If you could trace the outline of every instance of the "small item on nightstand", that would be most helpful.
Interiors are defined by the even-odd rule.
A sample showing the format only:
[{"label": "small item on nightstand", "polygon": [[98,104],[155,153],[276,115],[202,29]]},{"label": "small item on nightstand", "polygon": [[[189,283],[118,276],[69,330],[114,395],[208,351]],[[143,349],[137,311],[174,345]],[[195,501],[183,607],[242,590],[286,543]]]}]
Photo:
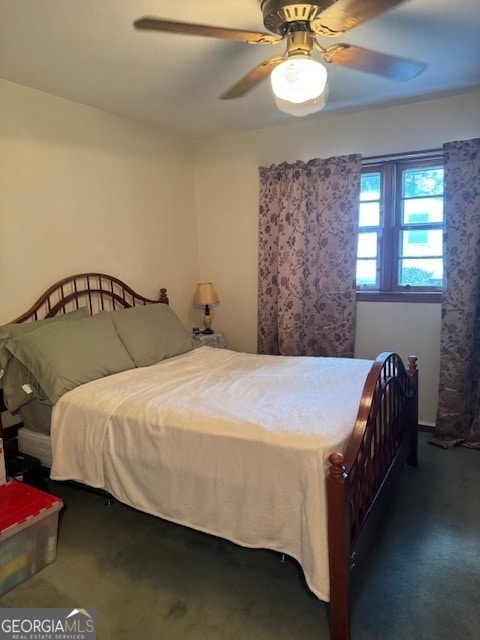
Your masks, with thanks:
[{"label": "small item on nightstand", "polygon": [[206,346],[217,348],[226,348],[227,344],[224,334],[218,331],[212,331],[212,333],[201,332],[194,337],[194,344],[195,348]]}]

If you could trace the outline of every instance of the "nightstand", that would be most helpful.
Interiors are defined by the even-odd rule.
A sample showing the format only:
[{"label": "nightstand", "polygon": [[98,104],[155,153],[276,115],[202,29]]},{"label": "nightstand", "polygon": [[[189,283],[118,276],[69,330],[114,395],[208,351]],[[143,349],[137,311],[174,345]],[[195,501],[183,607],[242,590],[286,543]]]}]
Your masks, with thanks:
[{"label": "nightstand", "polygon": [[202,346],[208,346],[218,348],[226,348],[227,344],[224,334],[218,331],[214,331],[212,334],[208,334],[200,333],[193,336],[194,342],[194,347],[198,348]]}]

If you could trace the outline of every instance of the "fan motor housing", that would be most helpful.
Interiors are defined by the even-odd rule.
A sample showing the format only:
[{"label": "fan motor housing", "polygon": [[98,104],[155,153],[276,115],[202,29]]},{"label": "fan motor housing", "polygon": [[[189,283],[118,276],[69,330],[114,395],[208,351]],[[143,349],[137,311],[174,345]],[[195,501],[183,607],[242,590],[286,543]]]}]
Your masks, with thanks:
[{"label": "fan motor housing", "polygon": [[260,0],[263,17],[264,26],[271,32],[283,36],[287,31],[290,24],[297,22],[302,22],[308,24],[318,18],[323,11],[335,2],[335,0],[324,0],[320,2],[310,3],[296,3],[289,0]]}]

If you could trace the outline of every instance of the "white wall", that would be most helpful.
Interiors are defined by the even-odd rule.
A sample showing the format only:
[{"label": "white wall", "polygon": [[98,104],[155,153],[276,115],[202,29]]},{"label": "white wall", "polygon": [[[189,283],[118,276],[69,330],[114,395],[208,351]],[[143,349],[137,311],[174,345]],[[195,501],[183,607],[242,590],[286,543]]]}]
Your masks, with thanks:
[{"label": "white wall", "polygon": [[410,355],[417,355],[420,374],[419,412],[421,424],[434,426],[438,396],[440,327],[441,323],[441,305],[412,303],[363,303],[358,304],[355,352],[356,357],[372,358],[384,351],[395,351],[405,359]]},{"label": "white wall", "polygon": [[169,288],[172,306],[186,323],[198,269],[197,235],[194,205],[192,142],[182,137],[18,85],[0,80],[0,323],[11,320],[32,304],[48,285],[67,275],[87,271],[99,271],[117,275],[144,295],[155,297],[161,285]]},{"label": "white wall", "polygon": [[[480,136],[480,92],[394,107],[341,115],[323,113],[310,120],[293,120],[291,125],[195,141],[195,193],[198,224],[200,279],[213,280],[222,302],[213,310],[213,324],[224,331],[232,348],[253,352],[256,348],[258,215],[258,166],[359,152],[365,157],[383,154],[438,148],[446,141],[468,139]],[[418,356],[421,375],[420,420],[426,424],[435,424],[439,359],[440,307],[434,304],[360,303],[358,310],[356,350],[358,356],[373,357],[383,350],[397,350],[403,358],[413,353]]]}]

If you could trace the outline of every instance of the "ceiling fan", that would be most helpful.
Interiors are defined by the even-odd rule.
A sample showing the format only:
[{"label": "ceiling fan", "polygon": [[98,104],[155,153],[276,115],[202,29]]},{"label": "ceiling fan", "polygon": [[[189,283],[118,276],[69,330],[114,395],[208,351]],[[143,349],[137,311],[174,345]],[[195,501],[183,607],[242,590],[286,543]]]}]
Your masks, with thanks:
[{"label": "ceiling fan", "polygon": [[[264,26],[270,33],[259,32],[174,21],[151,17],[144,17],[134,21],[134,28],[141,30],[151,30],[188,35],[195,35],[244,42],[251,44],[277,44],[286,40],[286,49],[283,55],[267,59],[251,70],[220,97],[226,100],[242,97],[272,73],[272,87],[280,109],[285,111],[285,103],[290,106],[297,104],[307,105],[307,109],[301,109],[297,112],[295,106],[286,112],[301,115],[324,107],[325,101],[320,99],[325,90],[326,82],[326,73],[323,66],[312,57],[312,52],[317,52],[324,63],[331,63],[398,81],[406,81],[420,74],[426,65],[420,62],[377,52],[354,45],[338,43],[325,47],[318,42],[317,37],[337,37],[356,26],[404,2],[406,0],[321,0],[317,2],[300,3],[289,0],[260,0]],[[307,62],[309,68],[316,68],[321,77],[315,81],[303,80],[302,88],[298,73],[293,66],[301,63],[305,67]],[[291,94],[294,83],[307,92]],[[286,88],[284,92],[277,86],[283,81]],[[314,82],[319,83],[319,88],[312,87]]]}]

